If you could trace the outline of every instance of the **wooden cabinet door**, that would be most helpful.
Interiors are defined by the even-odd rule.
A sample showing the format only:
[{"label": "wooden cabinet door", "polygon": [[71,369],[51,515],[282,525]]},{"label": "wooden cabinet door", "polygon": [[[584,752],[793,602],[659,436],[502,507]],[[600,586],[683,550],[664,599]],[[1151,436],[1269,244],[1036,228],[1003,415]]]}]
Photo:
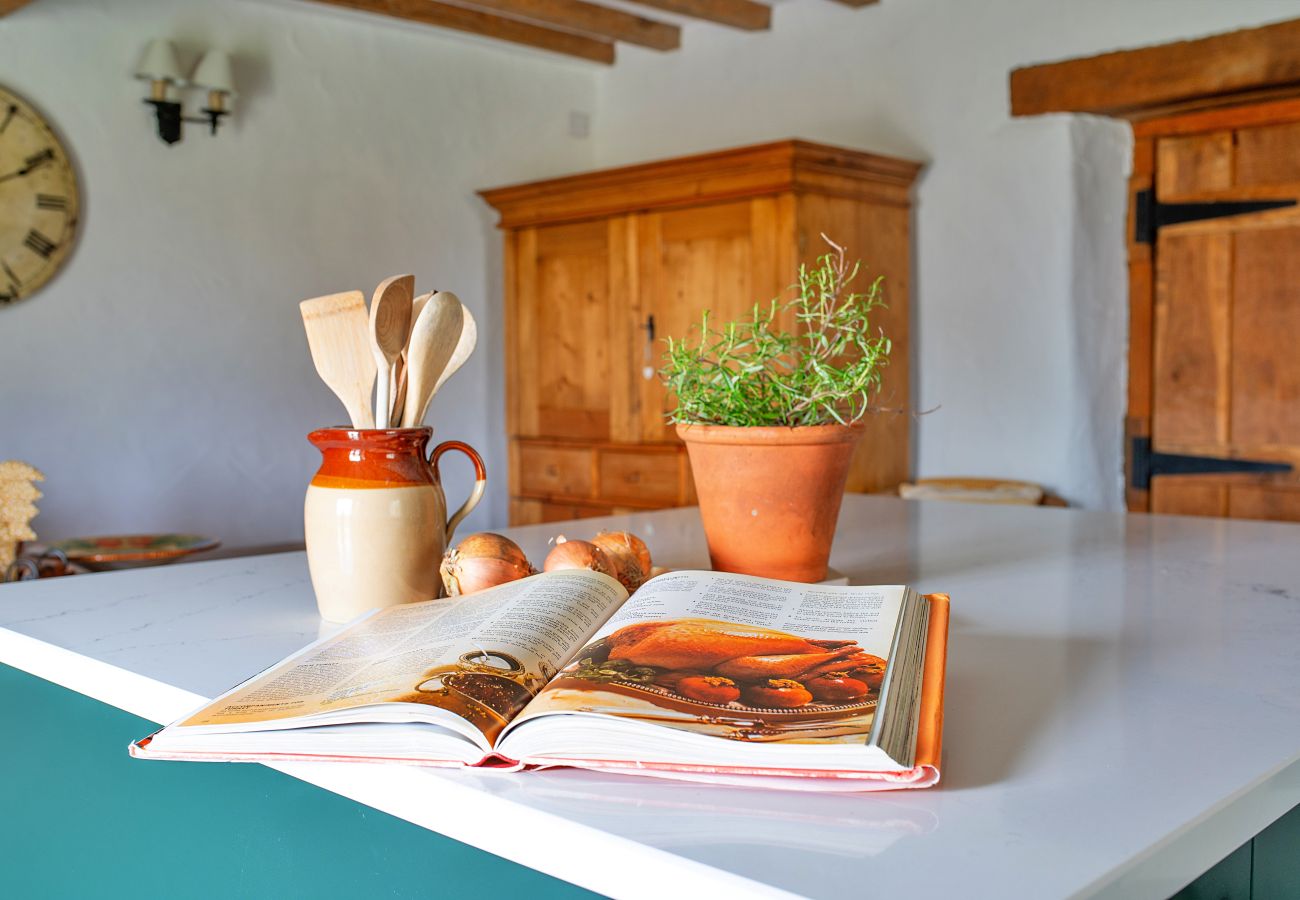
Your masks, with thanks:
[{"label": "wooden cabinet door", "polygon": [[[649,442],[677,441],[674,429],[665,416],[676,405],[657,374],[663,363],[663,337],[698,337],[694,329],[706,309],[716,322],[724,322],[748,315],[756,302],[765,303],[783,291],[793,273],[793,197],[785,195],[637,215],[635,223],[637,250],[637,289],[632,309],[637,342],[630,365],[638,386],[640,439]],[[653,335],[649,326],[653,316]]]},{"label": "wooden cabinet door", "polygon": [[[1156,453],[1300,464],[1300,282],[1300,210],[1289,208],[1192,221],[1160,228],[1155,249],[1155,302],[1152,385],[1152,448]],[[1198,203],[1235,200],[1300,197],[1300,123],[1260,126],[1162,138],[1156,143],[1155,192],[1161,203]],[[1151,479],[1151,511],[1247,518],[1300,520],[1300,485],[1295,474],[1236,474],[1157,475]]]},{"label": "wooden cabinet door", "polygon": [[611,247],[626,245],[627,219],[623,218],[521,229],[510,237],[515,246],[506,250],[514,269],[506,275],[511,289],[507,300],[507,373],[511,436],[564,438],[579,441],[606,441],[619,436],[629,415],[625,389],[619,392],[616,385],[627,384],[626,280],[611,259]]}]

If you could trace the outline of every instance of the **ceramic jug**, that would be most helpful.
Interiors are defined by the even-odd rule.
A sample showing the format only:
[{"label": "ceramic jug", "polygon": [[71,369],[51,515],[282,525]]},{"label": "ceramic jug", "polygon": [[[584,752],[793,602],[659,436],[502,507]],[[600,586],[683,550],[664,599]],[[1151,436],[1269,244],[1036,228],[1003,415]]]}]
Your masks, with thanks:
[{"label": "ceramic jug", "polygon": [[[443,441],[426,458],[425,451],[433,433],[430,427],[368,430],[341,427],[316,430],[307,439],[322,452],[322,464],[308,487],[305,504],[305,540],[310,573],[321,617],[332,622],[348,621],[368,609],[436,598],[441,594],[440,561],[457,525],[477,504],[484,493],[486,474],[481,456],[469,446],[459,441]],[[452,449],[466,454],[474,465],[476,481],[468,499],[449,519],[438,469],[439,459]]]}]

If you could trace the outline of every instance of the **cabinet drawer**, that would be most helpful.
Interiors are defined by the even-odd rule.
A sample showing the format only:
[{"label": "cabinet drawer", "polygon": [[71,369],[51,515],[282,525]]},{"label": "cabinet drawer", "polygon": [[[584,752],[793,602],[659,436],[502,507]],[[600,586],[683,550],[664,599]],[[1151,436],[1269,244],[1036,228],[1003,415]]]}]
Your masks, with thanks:
[{"label": "cabinet drawer", "polygon": [[512,498],[510,508],[510,526],[556,522],[631,512],[614,507],[572,503],[553,502],[523,498]]},{"label": "cabinet drawer", "polygon": [[591,451],[586,449],[520,444],[518,449],[520,489],[522,493],[587,497],[591,495]]},{"label": "cabinet drawer", "polygon": [[600,496],[605,499],[624,498],[635,501],[676,503],[679,499],[681,472],[678,452],[663,452],[657,453],[604,451],[599,462],[599,480]]}]

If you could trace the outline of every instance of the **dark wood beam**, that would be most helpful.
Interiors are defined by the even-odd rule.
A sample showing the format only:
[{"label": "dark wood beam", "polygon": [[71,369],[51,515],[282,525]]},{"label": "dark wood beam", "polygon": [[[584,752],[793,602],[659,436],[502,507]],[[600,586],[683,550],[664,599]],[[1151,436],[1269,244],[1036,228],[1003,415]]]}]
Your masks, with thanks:
[{"label": "dark wood beam", "polygon": [[553,25],[571,31],[611,40],[619,40],[658,50],[672,50],[680,47],[680,30],[677,26],[628,13],[621,10],[581,0],[455,0],[461,4],[496,11],[510,16]]},{"label": "dark wood beam", "polygon": [[873,5],[880,0],[836,0],[834,1],[847,6],[857,8],[861,8],[866,6]]},{"label": "dark wood beam", "polygon": [[1016,116],[1058,112],[1077,112],[1130,117],[1195,101],[1210,101],[1235,95],[1294,88],[1300,91],[1300,19],[1210,37],[1015,69],[1010,76],[1011,112]]},{"label": "dark wood beam", "polygon": [[605,64],[613,64],[615,56],[614,43],[431,0],[313,0],[319,3],[389,16],[418,23],[456,30],[515,43]]},{"label": "dark wood beam", "polygon": [[33,0],[0,0],[0,17],[13,12],[33,2]]},{"label": "dark wood beam", "polygon": [[765,30],[770,27],[771,9],[766,4],[747,0],[632,0],[642,5],[745,30]]}]

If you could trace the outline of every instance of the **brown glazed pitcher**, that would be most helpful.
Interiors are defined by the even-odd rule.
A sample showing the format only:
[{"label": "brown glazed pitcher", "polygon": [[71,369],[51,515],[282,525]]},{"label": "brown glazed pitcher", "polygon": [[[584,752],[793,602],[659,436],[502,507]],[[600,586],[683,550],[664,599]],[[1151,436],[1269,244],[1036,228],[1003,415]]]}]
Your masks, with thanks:
[{"label": "brown glazed pitcher", "polygon": [[[309,568],[321,617],[329,621],[344,622],[367,610],[438,597],[441,591],[439,562],[457,526],[482,498],[486,481],[485,465],[477,452],[460,441],[443,441],[426,458],[425,451],[433,433],[430,427],[364,430],[339,427],[316,430],[307,439],[322,452],[322,464],[307,489],[305,505],[305,537]],[[466,454],[474,464],[476,481],[467,501],[449,519],[438,469],[439,458],[452,449]]]}]

